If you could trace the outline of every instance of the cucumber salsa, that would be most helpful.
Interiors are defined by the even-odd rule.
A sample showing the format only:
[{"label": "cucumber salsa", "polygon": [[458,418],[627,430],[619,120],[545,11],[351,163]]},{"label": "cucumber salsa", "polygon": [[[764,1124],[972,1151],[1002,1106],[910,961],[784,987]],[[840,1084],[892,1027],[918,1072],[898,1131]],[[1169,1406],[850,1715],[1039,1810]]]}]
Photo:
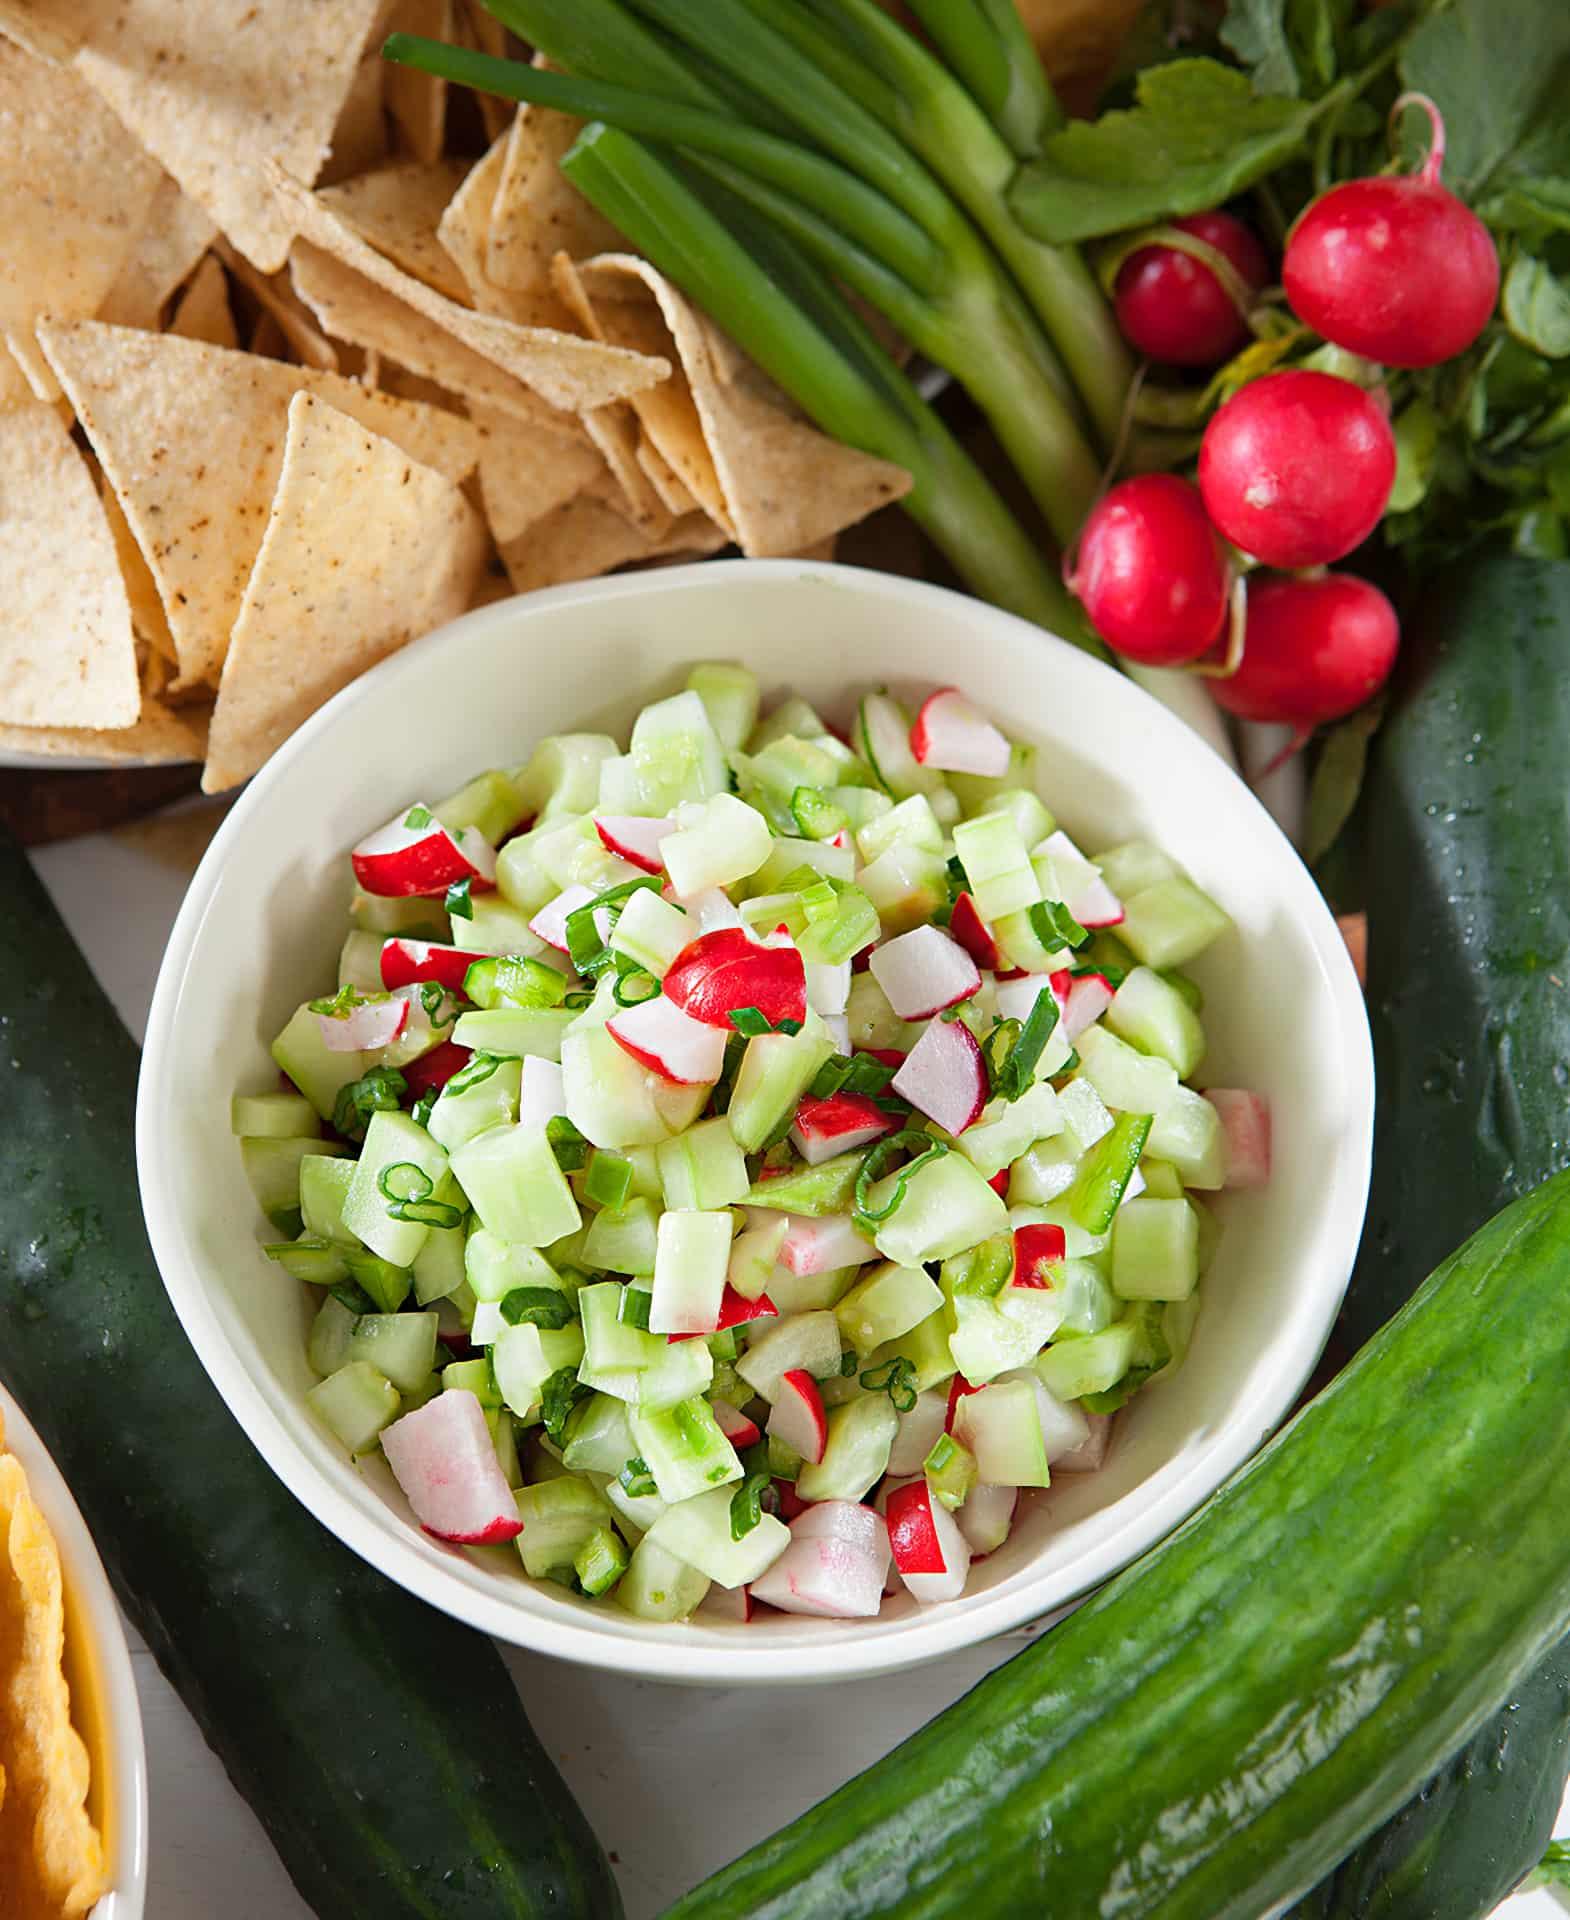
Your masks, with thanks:
[{"label": "cucumber salsa", "polygon": [[1202,1195],[1268,1178],[1269,1112],[1249,1091],[1190,1087],[1205,1053],[1201,993],[1182,969],[1231,923],[1155,846],[1133,842],[1087,858],[1035,793],[1032,758],[953,687],[935,691],[913,716],[881,692],[860,701],[850,745],[795,696],[760,720],[758,683],[744,668],[711,662],[637,716],[628,744],[592,732],[548,737],[520,769],[486,771],[446,801],[415,799],[348,855],[356,883],[337,981],[297,1010],[272,1046],[291,1090],[237,1094],[233,1124],[278,1265],[313,1292],[311,1410],[354,1456],[381,1449],[420,1525],[460,1545],[515,1542],[526,1574],[656,1621],[773,1608],[842,1618],[876,1616],[889,1592],[936,1604],[963,1593],[971,1564],[1007,1539],[1021,1496],[1104,1462],[1114,1411],[1183,1358],[1218,1226]]}]

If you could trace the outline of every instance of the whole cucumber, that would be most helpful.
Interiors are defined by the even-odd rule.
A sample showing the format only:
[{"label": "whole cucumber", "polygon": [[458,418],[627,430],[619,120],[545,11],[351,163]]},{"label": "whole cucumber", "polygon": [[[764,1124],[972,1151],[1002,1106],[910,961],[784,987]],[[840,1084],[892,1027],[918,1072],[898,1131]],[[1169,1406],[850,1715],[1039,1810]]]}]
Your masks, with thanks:
[{"label": "whole cucumber", "polygon": [[491,1643],[403,1592],[337,1542],[275,1478],[238,1428],[193,1353],[163,1291],[144,1233],[134,1171],[133,1115],[139,1054],[19,850],[0,843],[0,1053],[8,1067],[0,1155],[0,1373],[29,1413],[72,1488],[127,1611],[262,1822],[304,1899],[327,1920],[607,1920],[621,1909],[609,1868],[593,1834],[528,1724],[507,1671]]}]

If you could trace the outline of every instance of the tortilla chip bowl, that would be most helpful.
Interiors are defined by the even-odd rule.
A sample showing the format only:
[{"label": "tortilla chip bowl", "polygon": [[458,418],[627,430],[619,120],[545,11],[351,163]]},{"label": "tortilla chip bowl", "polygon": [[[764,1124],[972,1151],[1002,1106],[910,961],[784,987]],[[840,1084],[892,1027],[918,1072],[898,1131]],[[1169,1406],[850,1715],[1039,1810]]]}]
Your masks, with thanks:
[{"label": "tortilla chip bowl", "polygon": [[[48,1638],[50,1607],[64,1593],[64,1680],[69,1692],[69,1732],[59,1726],[44,1734],[43,1745],[54,1750],[54,1793],[65,1805],[53,1818],[54,1868],[73,1850],[84,1851],[84,1878],[95,1878],[101,1838],[103,1894],[90,1909],[91,1920],[142,1920],[148,1868],[148,1780],[142,1724],[132,1665],[117,1604],[81,1514],[41,1440],[10,1395],[0,1386],[0,1463],[11,1462],[6,1502],[13,1558],[20,1566],[30,1559],[32,1625]],[[80,1802],[59,1776],[75,1774],[79,1759],[75,1735],[85,1747],[89,1772],[85,1811],[94,1834],[80,1835]],[[20,1776],[22,1735],[8,1731],[7,1714],[0,1710],[0,1764]],[[52,1920],[57,1908],[35,1906],[36,1886],[26,1891],[25,1920]],[[31,1737],[48,1723],[47,1687],[43,1704],[34,1696]],[[0,1573],[15,1583],[17,1567],[8,1565]],[[27,1786],[18,1778],[6,1784],[14,1792]],[[8,1630],[0,1621],[0,1643]]]},{"label": "tortilla chip bowl", "polygon": [[[1373,1091],[1367,1020],[1346,950],[1312,879],[1252,793],[1194,730],[1125,676],[1022,621],[941,588],[830,564],[713,561],[553,589],[469,614],[369,672],[306,724],[239,798],[195,878],[168,948],[147,1033],[138,1110],[139,1173],[152,1244],[176,1310],[216,1385],[262,1455],[320,1521],[397,1582],[480,1629],[537,1651],[649,1677],[688,1682],[803,1682],[898,1670],[1041,1618],[1103,1582],[1183,1520],[1289,1413],[1326,1339],[1355,1254],[1367,1192]],[[1211,1011],[1211,1080],[1264,1092],[1277,1119],[1276,1171],[1268,1188],[1224,1196],[1225,1230],[1187,1363],[1122,1415],[1108,1464],[1038,1498],[957,1602],[924,1608],[900,1595],[874,1620],[834,1621],[760,1612],[748,1626],[701,1612],[685,1625],[654,1625],[524,1578],[514,1549],[452,1549],[419,1532],[380,1455],[354,1465],[310,1415],[306,1292],[261,1254],[262,1223],[228,1129],[231,1093],[272,1082],[268,1044],[298,1002],[331,976],[351,887],[346,849],[418,793],[442,793],[489,765],[513,765],[550,732],[625,727],[641,705],[679,687],[691,662],[738,658],[760,675],[767,704],[791,687],[840,724],[858,692],[885,682],[899,692],[957,682],[1013,733],[1040,747],[1042,791],[1077,840],[1093,848],[1148,833],[1228,909],[1238,928],[1194,965]]]}]

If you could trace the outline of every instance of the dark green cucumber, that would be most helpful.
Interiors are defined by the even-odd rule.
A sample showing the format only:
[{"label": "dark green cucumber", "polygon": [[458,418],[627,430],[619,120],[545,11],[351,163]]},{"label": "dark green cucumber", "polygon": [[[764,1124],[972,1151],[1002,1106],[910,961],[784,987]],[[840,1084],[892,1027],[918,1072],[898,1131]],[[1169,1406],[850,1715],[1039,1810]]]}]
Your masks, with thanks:
[{"label": "dark green cucumber", "polygon": [[127,1611],[262,1822],[305,1900],[327,1920],[606,1920],[621,1910],[609,1869],[588,1825],[530,1729],[506,1670],[491,1643],[401,1591],[343,1547],[289,1494],[252,1449],[200,1367],[166,1299],[143,1230],[134,1170],[132,1121],[139,1054],[18,850],[0,844],[0,1054],[7,1066],[0,1163],[0,1373],[35,1422],[75,1493]]},{"label": "dark green cucumber", "polygon": [[1570,1370],[1570,1173],[1516,1202],[1438,1269],[1413,1301],[1289,1427],[1164,1545],[877,1765],[676,1904],[669,1920],[988,1920],[1049,1914],[1069,1920],[1256,1920],[1306,1892],[1466,1739],[1570,1625],[1570,1396],[1563,1387]]}]

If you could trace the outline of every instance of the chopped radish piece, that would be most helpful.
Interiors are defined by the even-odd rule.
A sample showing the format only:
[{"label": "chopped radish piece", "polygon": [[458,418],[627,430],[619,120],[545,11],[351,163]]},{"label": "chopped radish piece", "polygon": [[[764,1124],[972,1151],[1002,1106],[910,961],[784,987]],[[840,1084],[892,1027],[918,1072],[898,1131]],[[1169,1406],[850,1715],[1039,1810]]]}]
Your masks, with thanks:
[{"label": "chopped radish piece", "polygon": [[424,1406],[394,1421],[380,1436],[389,1465],[422,1526],[438,1538],[463,1544],[497,1544],[514,1538],[523,1530],[477,1396],[465,1389],[439,1393]]},{"label": "chopped radish piece", "polygon": [[782,1611],[838,1618],[876,1617],[881,1605],[886,1559],[875,1550],[832,1537],[796,1534],[796,1527],[813,1508],[800,1508],[792,1529],[792,1543],[765,1573],[751,1583],[753,1597]]},{"label": "chopped radish piece", "polygon": [[1203,1094],[1216,1110],[1224,1134],[1226,1157],[1225,1187],[1236,1190],[1256,1189],[1268,1183],[1271,1167],[1271,1112],[1268,1100],[1252,1091],[1214,1087]]},{"label": "chopped radish piece", "polygon": [[1067,909],[1082,926],[1093,928],[1119,924],[1124,918],[1123,906],[1101,877],[1099,868],[1086,857],[1066,833],[1056,829],[1037,850],[1049,856]]},{"label": "chopped radish piece", "polygon": [[451,832],[423,804],[416,804],[354,847],[350,857],[356,880],[364,892],[383,897],[433,896],[445,893],[450,885],[468,878],[477,892],[495,887],[495,855],[488,844],[474,827]]},{"label": "chopped radish piece", "polygon": [[888,1067],[897,1071],[908,1056],[907,1051],[899,1049],[864,1046],[856,1049]]},{"label": "chopped radish piece", "polygon": [[776,1257],[779,1264],[797,1276],[805,1276],[877,1260],[881,1257],[870,1241],[862,1236],[850,1214],[815,1217],[793,1215]]},{"label": "chopped radish piece", "polygon": [[652,874],[661,873],[663,866],[659,851],[659,842],[675,829],[675,822],[667,817],[594,815],[594,825],[600,841],[607,851]]},{"label": "chopped radish piece", "polygon": [[972,1385],[961,1375],[957,1374],[950,1380],[945,1422],[945,1431],[952,1433],[955,1413],[960,1401],[965,1397],[981,1391],[981,1387]]},{"label": "chopped radish piece", "polygon": [[987,1183],[1000,1198],[1006,1199],[1010,1181],[1011,1169],[1005,1167],[989,1178]]},{"label": "chopped radish piece", "polygon": [[576,884],[565,889],[533,915],[529,922],[530,931],[557,951],[564,953],[569,952],[565,922],[570,915],[594,899],[595,895],[587,886]]},{"label": "chopped radish piece", "polygon": [[790,1522],[794,1539],[830,1539],[869,1555],[886,1570],[891,1556],[888,1532],[882,1513],[860,1503],[845,1499],[830,1499],[805,1505]]},{"label": "chopped radish piece", "polygon": [[1052,1463],[1054,1472],[1096,1472],[1104,1465],[1109,1447],[1114,1419],[1113,1415],[1085,1414],[1085,1418],[1090,1430],[1087,1438],[1076,1447],[1058,1456]]},{"label": "chopped radish piece", "polygon": [[1064,1032],[1068,1040],[1073,1041],[1104,1014],[1113,999],[1115,990],[1104,974],[1086,974],[1073,979],[1063,1011]]},{"label": "chopped radish piece", "polygon": [[728,1402],[716,1399],[711,1403],[716,1422],[725,1437],[738,1451],[755,1445],[764,1437],[756,1422]]},{"label": "chopped radish piece", "polygon": [[821,1016],[826,1034],[837,1053],[848,1057],[852,1050],[848,1018],[844,1013],[836,1015],[827,1015]]},{"label": "chopped radish piece", "polygon": [[971,1549],[954,1516],[933,1495],[925,1478],[897,1491],[888,1501],[887,1520],[894,1563],[906,1588],[919,1603],[930,1604],[957,1598],[964,1590],[970,1565]]},{"label": "chopped radish piece", "polygon": [[472,1051],[449,1041],[445,1041],[401,1067],[408,1094],[416,1100],[428,1090],[441,1087],[472,1060]]},{"label": "chopped radish piece", "polygon": [[663,993],[617,1013],[606,1021],[606,1030],[632,1058],[667,1081],[683,1085],[712,1084],[718,1080],[724,1066],[725,1036],[718,1028],[692,1018]]},{"label": "chopped radish piece", "polygon": [[920,1473],[928,1453],[946,1428],[947,1403],[945,1394],[940,1389],[932,1389],[919,1395],[914,1406],[899,1416],[899,1424],[890,1450],[887,1472],[893,1476],[915,1475]]},{"label": "chopped radish piece", "polygon": [[974,995],[982,986],[977,964],[965,948],[938,927],[925,924],[873,948],[870,965],[873,975],[899,1019],[914,1021],[930,1017]]},{"label": "chopped radish piece", "polygon": [[796,1491],[794,1482],[775,1478],[772,1485],[779,1502],[780,1516],[788,1525],[807,1509],[807,1503],[801,1500]]},{"label": "chopped radish piece", "polygon": [[1019,1490],[1015,1487],[981,1483],[971,1487],[964,1503],[955,1516],[960,1529],[971,1548],[973,1558],[980,1558],[997,1550],[1008,1538],[1018,1501]]},{"label": "chopped radish piece", "polygon": [[793,1369],[783,1376],[766,1425],[766,1432],[790,1447],[806,1461],[814,1465],[821,1462],[827,1442],[826,1414],[817,1381],[804,1369]]},{"label": "chopped radish piece", "polygon": [[698,1610],[709,1616],[746,1624],[752,1620],[754,1610],[749,1587],[744,1585],[729,1589],[712,1582]]},{"label": "chopped radish piece", "polygon": [[342,1014],[318,1014],[317,1018],[323,1044],[330,1052],[372,1051],[389,1044],[402,1033],[409,1020],[411,1008],[407,998],[395,996],[387,999],[366,1000]]},{"label": "chopped radish piece", "polygon": [[1058,1398],[1047,1389],[1034,1368],[1026,1367],[1007,1372],[999,1376],[999,1383],[1021,1381],[1030,1386],[1034,1394],[1046,1460],[1051,1466],[1077,1449],[1089,1438],[1088,1418],[1076,1405]]},{"label": "chopped radish piece", "polygon": [[1015,1228],[1013,1235],[1014,1263],[1009,1286],[1036,1289],[1050,1289],[1060,1284],[1061,1274],[1053,1272],[1066,1260],[1066,1233],[1060,1225],[1034,1224]]},{"label": "chopped radish piece", "polygon": [[532,1055],[523,1057],[520,1088],[519,1121],[526,1127],[544,1127],[552,1118],[566,1115],[566,1098],[563,1071],[559,1063]]},{"label": "chopped radish piece", "polygon": [[803,1097],[789,1138],[809,1165],[817,1165],[839,1154],[860,1149],[899,1127],[897,1117],[882,1110],[870,1096],[843,1092],[824,1098]]},{"label": "chopped radish piece", "polygon": [[996,971],[1002,964],[1002,957],[992,931],[980,914],[970,893],[963,891],[957,896],[952,910],[949,929],[951,936],[968,952],[979,968]]},{"label": "chopped radish piece", "polygon": [[838,964],[806,963],[806,986],[808,1005],[821,1017],[830,1018],[845,1014],[851,982],[851,968],[849,960]]},{"label": "chopped radish piece", "polygon": [[706,1333],[723,1331],[735,1326],[746,1325],[765,1318],[778,1317],[778,1309],[766,1293],[754,1299],[749,1299],[727,1283],[724,1288],[716,1324],[702,1333],[673,1332],[668,1336],[673,1342],[696,1337],[705,1337]]},{"label": "chopped radish piece", "polygon": [[695,1020],[714,1028],[732,1032],[730,1013],[755,1007],[776,1029],[782,1020],[805,1021],[807,1010],[805,967],[793,944],[761,945],[739,928],[722,928],[702,935],[681,949],[664,976],[663,985],[667,999]]},{"label": "chopped radish piece", "polygon": [[951,1134],[959,1135],[979,1117],[987,1102],[989,1089],[985,1065],[978,1043],[963,1022],[932,1019],[890,1084],[893,1091]]},{"label": "chopped radish piece", "polygon": [[403,938],[391,938],[383,943],[380,958],[380,972],[383,986],[390,990],[422,982],[436,982],[456,993],[462,993],[469,966],[487,956],[476,950]]},{"label": "chopped radish piece", "polygon": [[910,751],[917,762],[935,769],[999,778],[1007,773],[1012,752],[1007,738],[956,688],[944,688],[932,694],[923,703],[910,730]]},{"label": "chopped radish piece", "polygon": [[1066,1010],[1069,998],[1073,988],[1074,976],[1070,969],[1066,968],[1051,972],[1048,976],[1048,983],[1059,1007],[1060,1014]]}]

